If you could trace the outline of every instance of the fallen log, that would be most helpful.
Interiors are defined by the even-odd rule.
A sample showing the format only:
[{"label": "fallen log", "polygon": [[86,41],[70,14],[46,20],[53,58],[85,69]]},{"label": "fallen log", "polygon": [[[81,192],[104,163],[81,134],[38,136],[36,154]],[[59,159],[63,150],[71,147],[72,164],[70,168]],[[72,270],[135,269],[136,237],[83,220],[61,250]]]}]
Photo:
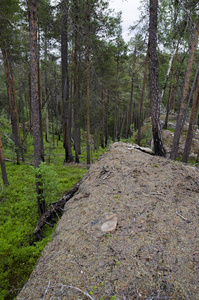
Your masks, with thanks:
[{"label": "fallen log", "polygon": [[64,214],[63,213],[63,209],[66,202],[73,197],[73,196],[78,190],[80,186],[82,180],[79,180],[65,195],[55,202],[50,204],[50,208],[42,215],[38,221],[37,225],[34,231],[34,234],[37,240],[41,240],[45,237],[43,231],[42,232],[42,227],[47,224],[47,225],[51,226],[53,225],[49,223],[49,220],[53,220],[51,221],[55,222],[55,216],[57,216],[59,217],[58,213]]}]

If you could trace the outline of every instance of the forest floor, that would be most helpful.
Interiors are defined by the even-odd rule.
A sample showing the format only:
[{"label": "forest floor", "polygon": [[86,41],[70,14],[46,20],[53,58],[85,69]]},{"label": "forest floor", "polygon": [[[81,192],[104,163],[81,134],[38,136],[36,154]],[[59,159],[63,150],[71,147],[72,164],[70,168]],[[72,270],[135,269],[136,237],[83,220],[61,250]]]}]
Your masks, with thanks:
[{"label": "forest floor", "polygon": [[[84,177],[79,190],[65,205],[65,211],[50,242],[46,246],[34,270],[17,299],[68,299],[72,300],[81,299],[116,299],[120,300],[135,299],[199,299],[199,171],[195,167],[148,154],[136,149],[130,144],[119,142],[112,145],[89,170]],[[116,229],[106,233],[101,230],[109,212],[117,223]]]}]

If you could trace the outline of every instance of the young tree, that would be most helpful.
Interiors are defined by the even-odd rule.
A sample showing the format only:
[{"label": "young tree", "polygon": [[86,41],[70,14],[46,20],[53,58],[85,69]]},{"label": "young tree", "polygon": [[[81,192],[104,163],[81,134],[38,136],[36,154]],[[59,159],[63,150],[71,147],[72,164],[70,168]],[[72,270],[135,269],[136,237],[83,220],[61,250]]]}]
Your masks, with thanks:
[{"label": "young tree", "polygon": [[160,106],[159,99],[158,76],[158,68],[157,45],[157,22],[158,4],[158,0],[150,0],[150,13],[149,36],[149,68],[150,90],[151,113],[152,127],[154,146],[154,150],[156,155],[163,156],[165,155],[164,152],[162,140],[161,128],[160,123]]}]

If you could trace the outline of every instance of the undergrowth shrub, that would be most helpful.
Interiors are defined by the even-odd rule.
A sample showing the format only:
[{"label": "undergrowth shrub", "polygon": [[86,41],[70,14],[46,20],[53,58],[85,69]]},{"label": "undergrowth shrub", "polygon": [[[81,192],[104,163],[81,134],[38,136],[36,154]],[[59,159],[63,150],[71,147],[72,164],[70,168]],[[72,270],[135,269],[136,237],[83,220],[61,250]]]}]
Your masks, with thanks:
[{"label": "undergrowth shrub", "polygon": [[[36,171],[32,165],[34,161],[34,153],[32,136],[28,134],[25,144],[26,149],[25,156],[26,163],[22,163],[18,166],[12,162],[6,162],[6,168],[9,182],[8,186],[4,186],[0,171],[0,300],[14,299],[22,287],[28,279],[46,243],[50,241],[56,225],[54,227],[44,226],[43,230],[45,237],[42,241],[36,241],[33,233],[39,218],[38,211],[35,179]],[[59,141],[58,146],[52,146],[52,144],[44,142],[44,147],[51,163],[42,163],[38,171],[41,176],[45,199],[47,205],[58,200],[67,191],[86,173],[86,152],[82,152],[79,165],[74,164],[64,164],[64,154],[63,143]],[[4,157],[15,160],[15,152],[9,150],[10,144],[5,136],[3,147],[4,153]],[[3,118],[1,131],[5,129],[10,137],[11,128],[8,129],[8,121]],[[105,150],[100,148],[92,153],[94,162]]]},{"label": "undergrowth shrub", "polygon": [[53,165],[47,165],[47,163],[46,162],[42,162],[39,167],[39,168],[33,171],[38,178],[38,182],[41,183],[41,187],[43,190],[43,196],[47,205],[48,204],[51,202],[54,202],[54,198],[55,200],[58,195],[59,186],[58,177]]}]

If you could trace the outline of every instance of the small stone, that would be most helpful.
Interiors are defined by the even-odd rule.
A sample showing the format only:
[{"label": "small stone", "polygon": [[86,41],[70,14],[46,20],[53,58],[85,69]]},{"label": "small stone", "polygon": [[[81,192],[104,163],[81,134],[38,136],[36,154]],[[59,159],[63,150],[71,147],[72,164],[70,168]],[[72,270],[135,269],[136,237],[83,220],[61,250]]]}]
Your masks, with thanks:
[{"label": "small stone", "polygon": [[101,229],[102,232],[111,232],[115,230],[116,228],[118,219],[116,215],[112,213],[107,213],[105,216],[105,222],[102,224]]}]

